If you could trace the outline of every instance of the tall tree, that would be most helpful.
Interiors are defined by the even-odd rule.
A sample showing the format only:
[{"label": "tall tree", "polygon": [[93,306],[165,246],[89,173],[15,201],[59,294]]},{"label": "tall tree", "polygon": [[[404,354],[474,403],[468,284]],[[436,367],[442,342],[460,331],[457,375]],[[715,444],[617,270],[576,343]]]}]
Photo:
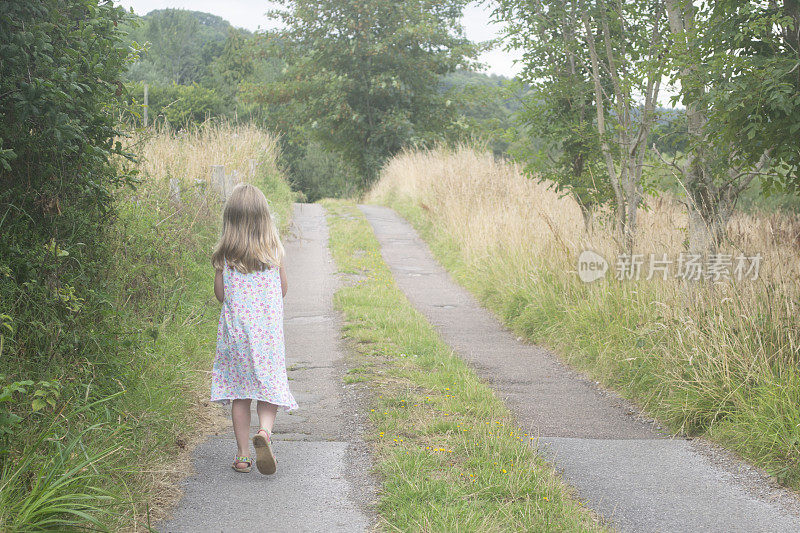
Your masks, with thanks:
[{"label": "tall tree", "polygon": [[[170,84],[174,83],[187,85],[204,82],[210,74],[210,65],[221,53],[232,28],[228,22],[221,18],[207,13],[177,9],[152,10],[145,16],[135,20],[131,26],[127,28],[129,41],[135,41],[142,45],[147,44],[147,51],[141,55],[140,60],[129,69],[128,78],[132,81],[144,81],[152,83]],[[236,33],[246,36],[250,32],[236,29]]]},{"label": "tall tree", "polygon": [[247,92],[251,100],[271,104],[276,124],[291,128],[286,122],[309,125],[310,135],[326,148],[342,155],[360,177],[362,185],[374,179],[385,160],[406,145],[426,143],[438,139],[453,114],[439,88],[440,75],[469,66],[478,49],[466,39],[460,21],[465,0],[411,0],[400,2],[389,0],[278,0],[284,8],[272,13],[285,24],[285,29],[268,35],[269,47],[284,58],[287,66],[278,81],[250,86]]},{"label": "tall tree", "polygon": [[571,194],[581,208],[587,230],[591,227],[594,207],[610,202],[613,198],[593,124],[596,114],[591,73],[588,63],[581,55],[587,44],[582,37],[579,3],[574,0],[536,1],[498,0],[493,16],[505,23],[509,47],[524,50],[522,71],[519,78],[531,87],[517,115],[523,136],[534,134],[539,142],[522,142],[514,155],[525,162],[525,172],[553,184],[557,191]]},{"label": "tall tree", "polygon": [[798,47],[800,4],[795,0],[786,0],[781,7],[774,1],[748,1],[690,2],[686,0],[666,0],[672,40],[673,75],[681,84],[680,98],[686,107],[687,128],[691,142],[683,163],[672,162],[687,193],[687,207],[689,215],[689,247],[694,252],[713,252],[724,237],[725,227],[740,195],[759,176],[768,190],[775,182],[796,192],[800,165],[800,54]]},{"label": "tall tree", "polygon": [[[663,0],[598,0],[592,5],[584,1],[579,2],[594,87],[597,132],[615,198],[617,221],[622,247],[629,252],[633,249],[638,209],[643,197],[642,173],[647,146],[646,141],[655,116],[655,109],[664,69],[664,45],[665,17]],[[610,89],[603,81],[610,80]]]},{"label": "tall tree", "polygon": [[[620,246],[629,252],[633,248],[638,209],[643,197],[642,176],[648,137],[655,115],[655,109],[663,74],[665,19],[663,0],[500,0],[495,15],[510,24],[511,46],[523,50],[524,75],[539,91],[523,118],[533,122],[560,156],[551,168],[563,169],[562,177],[554,176],[562,187],[567,187],[576,195],[586,214],[591,205],[605,200],[610,185]],[[596,172],[598,159],[602,160],[603,172]]]}]

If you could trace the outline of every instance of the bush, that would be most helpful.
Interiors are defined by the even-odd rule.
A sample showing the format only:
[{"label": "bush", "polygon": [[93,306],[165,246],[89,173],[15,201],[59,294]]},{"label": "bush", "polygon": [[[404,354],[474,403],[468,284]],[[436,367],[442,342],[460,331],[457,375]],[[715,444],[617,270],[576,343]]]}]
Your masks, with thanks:
[{"label": "bush", "polygon": [[124,10],[96,0],[19,0],[0,3],[0,141],[2,148],[0,166],[0,312],[8,317],[3,359],[0,363],[0,372],[14,375],[45,376],[82,359],[95,360],[98,346],[104,342],[93,326],[108,308],[100,290],[92,283],[102,269],[104,227],[113,219],[112,191],[130,178],[119,174],[109,158],[122,152],[112,110],[121,87],[118,80],[128,54],[116,25],[126,17]]},{"label": "bush", "polygon": [[[65,529],[78,522],[89,524],[93,521],[81,515],[93,506],[81,494],[96,494],[90,485],[101,477],[77,474],[95,458],[73,470],[61,468],[75,449],[84,447],[86,423],[84,415],[74,417],[77,399],[85,406],[110,389],[95,385],[113,381],[113,374],[105,372],[115,351],[112,337],[98,326],[110,323],[112,307],[104,286],[107,231],[114,221],[113,194],[121,186],[132,182],[131,175],[120,173],[112,158],[126,156],[118,140],[115,112],[122,87],[119,79],[128,55],[117,26],[128,17],[123,9],[98,0],[13,0],[0,3],[0,143],[0,356],[0,439],[0,530]],[[66,447],[53,443],[55,432]]]},{"label": "bush", "polygon": [[[205,87],[194,83],[190,85],[150,85],[148,89],[148,112],[150,124],[166,123],[173,128],[186,128],[190,125],[200,124],[211,118],[222,118],[232,115],[233,107],[225,103],[225,99],[215,89]],[[144,86],[141,82],[127,86],[129,97],[128,112],[129,121],[136,125],[142,125],[143,116]]]},{"label": "bush", "polygon": [[302,192],[305,196],[306,201],[314,202],[324,198],[338,198],[353,197],[360,193],[358,186],[358,179],[348,167],[340,155],[326,150],[319,143],[305,139],[299,140],[284,138],[282,144],[281,159],[294,189]]}]

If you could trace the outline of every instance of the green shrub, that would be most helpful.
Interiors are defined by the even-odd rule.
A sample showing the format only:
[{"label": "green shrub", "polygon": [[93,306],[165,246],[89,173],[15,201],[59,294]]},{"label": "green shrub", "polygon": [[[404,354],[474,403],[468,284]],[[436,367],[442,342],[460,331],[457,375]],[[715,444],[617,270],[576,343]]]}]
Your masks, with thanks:
[{"label": "green shrub", "polygon": [[96,0],[16,0],[0,3],[0,141],[0,312],[7,317],[0,373],[8,374],[11,379],[48,379],[76,366],[81,360],[96,361],[106,341],[94,328],[109,309],[103,291],[93,283],[103,272],[104,230],[113,219],[112,194],[117,187],[130,181],[130,176],[120,175],[109,158],[122,152],[113,110],[121,87],[118,80],[129,51],[122,44],[117,25],[127,17],[124,10]]},{"label": "green shrub", "polygon": [[284,138],[282,145],[282,161],[294,189],[300,191],[304,194],[307,201],[313,202],[326,198],[337,198],[354,197],[360,192],[357,178],[347,166],[340,155],[326,150],[319,143],[305,139],[290,139]]},{"label": "green shrub", "polygon": [[[194,83],[190,85],[161,85],[153,84],[148,87],[148,120],[150,124],[163,122],[174,128],[185,128],[193,124],[200,124],[210,118],[221,118],[230,116],[232,112],[232,106],[227,104],[223,96],[214,89]],[[143,118],[144,86],[141,82],[127,86],[129,96],[128,117],[135,125],[141,125]]]}]

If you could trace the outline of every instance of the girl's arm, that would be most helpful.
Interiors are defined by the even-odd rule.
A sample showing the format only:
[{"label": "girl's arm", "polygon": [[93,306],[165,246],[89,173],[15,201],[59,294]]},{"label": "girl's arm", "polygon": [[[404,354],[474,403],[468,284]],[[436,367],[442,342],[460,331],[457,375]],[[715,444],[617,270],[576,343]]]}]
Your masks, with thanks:
[{"label": "girl's arm", "polygon": [[282,295],[284,298],[287,293],[288,289],[288,286],[284,267],[285,266],[281,265],[279,270],[280,276]]},{"label": "girl's arm", "polygon": [[216,297],[221,304],[224,299],[224,293],[223,270],[216,270],[214,284],[214,292]]}]

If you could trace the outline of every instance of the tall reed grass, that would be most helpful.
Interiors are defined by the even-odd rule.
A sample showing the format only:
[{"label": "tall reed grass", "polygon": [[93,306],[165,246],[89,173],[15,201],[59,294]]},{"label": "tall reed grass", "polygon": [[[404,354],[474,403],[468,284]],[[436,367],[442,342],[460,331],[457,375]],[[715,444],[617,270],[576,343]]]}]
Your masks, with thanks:
[{"label": "tall reed grass", "polygon": [[[642,407],[668,424],[676,433],[707,436],[735,449],[792,486],[800,486],[800,323],[800,217],[795,215],[735,213],[728,226],[730,238],[722,251],[731,255],[763,256],[758,280],[689,282],[676,277],[630,280],[613,279],[618,249],[608,220],[601,217],[593,231],[586,233],[578,206],[571,198],[557,195],[548,184],[525,178],[518,167],[467,147],[404,152],[386,164],[379,181],[367,195],[367,200],[392,205],[406,215],[424,233],[438,257],[457,277],[510,326],[533,341],[553,346],[565,359],[639,402]],[[676,260],[687,248],[687,218],[683,206],[671,196],[649,197],[640,215],[635,252]],[[590,248],[610,262],[607,278],[588,284],[580,281],[576,270],[579,253]]]},{"label": "tall reed grass", "polygon": [[[253,181],[262,187],[270,200],[271,205],[283,223],[287,223],[292,196],[278,167],[280,151],[277,137],[251,124],[236,125],[217,121],[209,121],[186,130],[175,131],[165,127],[141,131],[128,140],[130,147],[140,157],[136,167],[143,180],[136,194],[151,197],[162,204],[169,205],[170,180],[176,180],[180,187],[182,197],[191,196],[200,197],[204,206],[219,200],[219,196],[211,182],[211,166],[224,165],[226,174],[236,173],[238,181]],[[250,161],[257,161],[257,173],[253,177],[250,172]]]}]

